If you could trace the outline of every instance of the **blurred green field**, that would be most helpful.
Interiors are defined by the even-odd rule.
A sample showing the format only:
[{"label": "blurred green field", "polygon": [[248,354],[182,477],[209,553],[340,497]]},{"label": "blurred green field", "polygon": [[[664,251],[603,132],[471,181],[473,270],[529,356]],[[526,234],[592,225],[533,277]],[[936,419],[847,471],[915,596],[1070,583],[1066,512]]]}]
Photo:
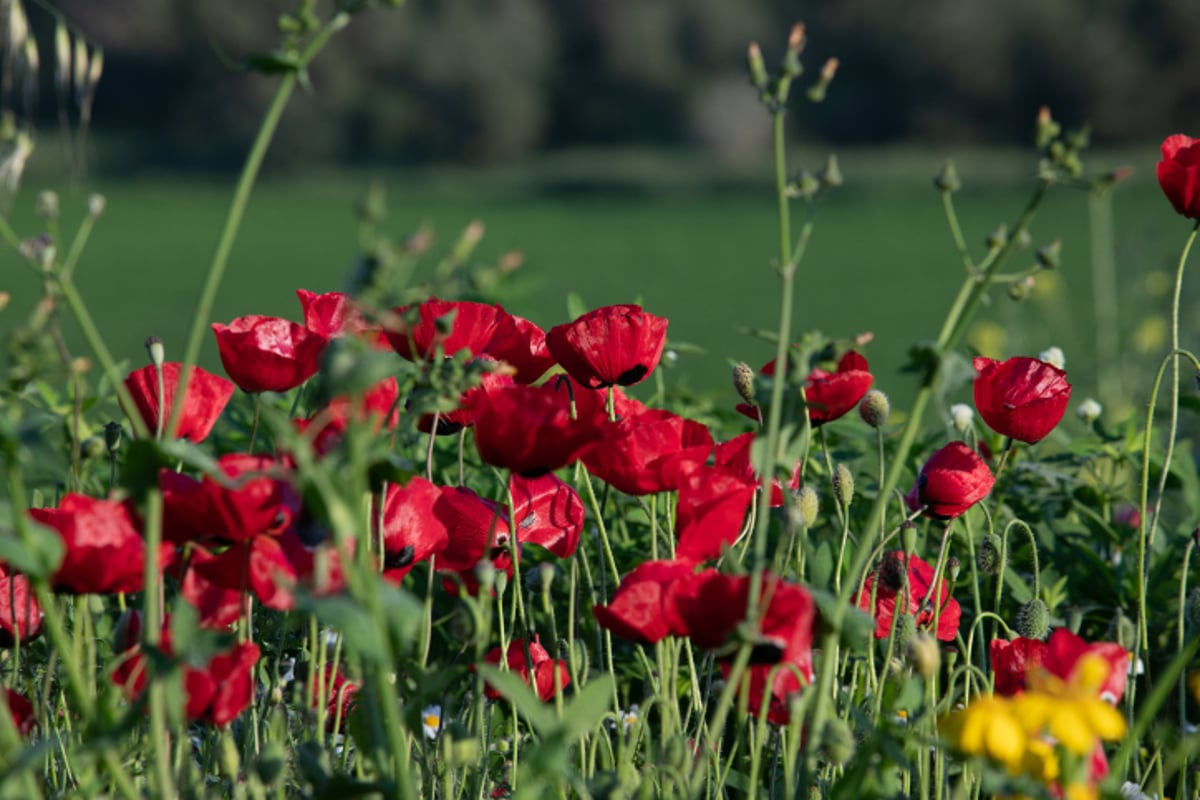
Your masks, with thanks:
[{"label": "blurred green field", "polygon": [[[565,294],[576,290],[589,306],[639,300],[649,309],[670,319],[669,338],[703,347],[704,355],[681,354],[671,380],[734,398],[728,382],[730,360],[745,360],[756,366],[770,357],[771,346],[741,330],[776,326],[779,287],[772,266],[777,241],[774,197],[767,170],[757,182],[745,174],[701,180],[678,168],[653,176],[654,160],[617,162],[607,171],[602,160],[589,173],[562,168],[408,173],[336,173],[266,181],[256,190],[215,310],[216,321],[254,312],[298,317],[295,288],[324,291],[342,288],[356,252],[355,203],[370,178],[380,180],[388,192],[387,230],[398,237],[422,223],[432,225],[443,247],[472,219],[484,220],[488,232],[477,253],[485,262],[515,248],[526,260],[506,290],[506,307],[547,327],[566,320]],[[916,379],[898,372],[912,343],[934,338],[963,275],[931,179],[945,154],[877,152],[842,155],[846,185],[821,201],[811,246],[800,270],[795,330],[817,329],[836,338],[872,331],[875,339],[866,349],[880,387],[904,403]],[[145,337],[157,334],[178,357],[232,190],[232,180],[215,182],[171,176],[106,181],[61,193],[67,231],[78,217],[88,191],[104,192],[109,202],[77,273],[79,283],[117,357],[141,363]],[[1032,225],[1035,245],[1063,238],[1062,267],[1024,304],[1015,304],[998,288],[979,318],[1002,326],[974,340],[1002,354],[1034,354],[1053,343],[1064,348],[1078,399],[1095,393],[1094,336],[1086,193],[1057,187]],[[1161,325],[1143,322],[1148,312],[1168,308],[1162,272],[1171,270],[1189,224],[1174,213],[1152,181],[1156,149],[1092,158],[1100,170],[1130,162],[1137,174],[1114,192],[1123,349],[1161,344]],[[958,168],[967,187],[956,198],[966,237],[978,256],[989,231],[1017,216],[1031,189],[1032,157],[985,153],[963,158]],[[36,282],[11,253],[0,257],[13,300],[0,321],[6,330],[27,313],[37,294]],[[11,215],[22,236],[39,231],[31,206],[39,183],[26,182]],[[1033,253],[1025,250],[1007,266],[1015,270],[1032,263]],[[201,363],[217,368],[215,346],[208,340]],[[1196,315],[1185,313],[1185,339],[1197,330]]]}]

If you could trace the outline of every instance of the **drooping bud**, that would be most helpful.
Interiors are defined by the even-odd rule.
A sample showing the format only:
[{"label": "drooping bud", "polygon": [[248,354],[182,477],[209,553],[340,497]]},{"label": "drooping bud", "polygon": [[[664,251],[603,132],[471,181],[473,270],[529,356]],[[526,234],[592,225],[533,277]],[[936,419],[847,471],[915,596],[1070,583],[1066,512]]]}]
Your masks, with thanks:
[{"label": "drooping bud", "polygon": [[952,588],[956,582],[961,570],[961,561],[955,556],[951,556],[947,559],[946,566],[946,571],[947,579]]},{"label": "drooping bud", "polygon": [[960,434],[965,434],[967,430],[973,426],[974,416],[974,411],[969,405],[960,403],[952,405],[949,411],[953,425]]},{"label": "drooping bud", "polygon": [[1060,264],[1061,248],[1061,240],[1058,239],[1037,249],[1036,256],[1038,263],[1043,269],[1054,270],[1058,268]]},{"label": "drooping bud", "polygon": [[59,216],[60,210],[59,197],[57,193],[51,190],[45,190],[38,193],[36,200],[36,212],[39,217],[46,220],[57,220]]},{"label": "drooping bud", "polygon": [[104,434],[105,443],[107,450],[110,455],[114,455],[119,448],[122,440],[122,427],[119,422],[111,421],[105,425]]},{"label": "drooping bud", "polygon": [[733,384],[740,397],[751,405],[756,405],[755,372],[746,362],[738,362],[733,368],[732,374]]},{"label": "drooping bud", "polygon": [[856,746],[854,736],[847,722],[839,717],[833,717],[825,722],[822,732],[820,747],[820,756],[824,762],[834,766],[841,766],[849,762],[855,753]]},{"label": "drooping bud", "polygon": [[853,500],[855,485],[853,475],[849,469],[840,462],[835,468],[832,478],[832,484],[835,498],[837,502],[843,509],[848,507]]},{"label": "drooping bud", "polygon": [[905,650],[905,657],[914,672],[926,680],[930,680],[937,675],[940,668],[941,660],[940,648],[935,637],[926,632],[918,632],[908,640]]},{"label": "drooping bud", "polygon": [[825,188],[834,188],[839,187],[844,184],[844,179],[840,169],[839,161],[835,154],[830,154],[827,158],[826,164],[818,175],[821,185]]},{"label": "drooping bud", "polygon": [[159,337],[151,336],[146,339],[144,345],[152,364],[158,369],[161,369],[165,359],[165,349],[162,341]]},{"label": "drooping bud", "polygon": [[1045,602],[1038,598],[1034,598],[1023,605],[1018,612],[1015,623],[1015,628],[1022,637],[1033,639],[1043,639],[1049,631],[1049,613]]},{"label": "drooping bud", "polygon": [[896,653],[901,654],[906,653],[910,641],[918,634],[916,626],[916,619],[910,614],[904,613],[895,615],[894,647]]},{"label": "drooping bud", "polygon": [[1085,398],[1079,405],[1077,409],[1077,415],[1085,423],[1090,425],[1094,422],[1101,416],[1103,409],[1100,403],[1092,398]]},{"label": "drooping bud", "polygon": [[962,186],[953,161],[948,159],[944,164],[942,169],[935,178],[933,182],[935,187],[941,192],[946,193],[953,193],[959,191]]},{"label": "drooping bud", "polygon": [[1038,359],[1049,364],[1061,370],[1065,368],[1065,355],[1062,349],[1056,346],[1052,346],[1039,353]]},{"label": "drooping bud", "polygon": [[881,390],[869,390],[859,405],[859,413],[864,422],[872,428],[878,429],[886,425],[890,412],[890,403],[886,395]]},{"label": "drooping bud", "polygon": [[984,536],[976,555],[977,565],[981,573],[993,575],[998,573],[1004,561],[1003,543],[998,535],[991,533]]}]

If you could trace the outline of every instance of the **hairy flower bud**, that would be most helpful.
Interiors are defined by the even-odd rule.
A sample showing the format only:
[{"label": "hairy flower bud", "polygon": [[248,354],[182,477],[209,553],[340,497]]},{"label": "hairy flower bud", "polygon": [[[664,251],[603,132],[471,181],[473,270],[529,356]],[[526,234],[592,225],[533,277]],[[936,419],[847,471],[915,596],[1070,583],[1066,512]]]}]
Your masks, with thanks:
[{"label": "hairy flower bud", "polygon": [[1004,558],[1003,549],[1003,542],[997,534],[987,534],[982,541],[976,555],[978,570],[985,574],[998,574]]},{"label": "hairy flower bud", "polygon": [[917,632],[907,643],[905,651],[905,657],[914,672],[926,680],[931,680],[939,672],[941,661],[940,648],[935,637],[925,632]]},{"label": "hairy flower bud", "polygon": [[1056,239],[1050,243],[1038,248],[1036,252],[1036,257],[1039,265],[1044,269],[1049,270],[1053,270],[1058,268],[1060,263],[1061,247],[1061,239]]},{"label": "hairy flower bud", "polygon": [[873,428],[878,429],[886,425],[890,412],[890,403],[887,397],[881,390],[869,390],[859,405],[859,413],[864,422]]},{"label": "hairy flower bud", "polygon": [[1080,419],[1088,424],[1095,422],[1101,415],[1103,411],[1101,404],[1092,398],[1085,398],[1079,405],[1077,409],[1077,414]]},{"label": "hairy flower bud", "polygon": [[820,754],[823,761],[834,766],[840,766],[848,763],[853,756],[856,748],[854,736],[847,722],[839,717],[833,717],[825,722],[822,732],[820,746]]},{"label": "hairy flower bud", "polygon": [[844,182],[837,156],[833,154],[830,154],[823,169],[817,174],[823,188],[833,188],[840,187]]},{"label": "hairy flower bud", "polygon": [[738,393],[748,404],[756,405],[755,372],[746,362],[738,362],[734,367],[732,373],[733,385]]},{"label": "hairy flower bud", "polygon": [[1137,634],[1137,627],[1133,620],[1124,614],[1123,610],[1118,608],[1110,623],[1107,634],[1108,640],[1115,641],[1127,650],[1134,650]]},{"label": "hairy flower bud", "polygon": [[1018,612],[1015,623],[1015,628],[1022,637],[1033,639],[1043,639],[1049,631],[1049,613],[1046,604],[1040,598],[1034,598],[1023,605]]},{"label": "hairy flower bud", "polygon": [[1065,355],[1062,349],[1056,346],[1052,346],[1040,352],[1038,358],[1042,361],[1048,363],[1061,370],[1065,368]]},{"label": "hairy flower bud", "polygon": [[105,443],[110,455],[114,453],[120,446],[122,438],[122,427],[119,422],[111,421],[105,425],[104,435]]},{"label": "hairy flower bud", "polygon": [[795,497],[794,508],[796,525],[800,528],[809,528],[815,523],[819,510],[819,497],[816,491],[811,487],[805,486],[798,491]]},{"label": "hairy flower bud", "polygon": [[839,463],[835,469],[832,478],[832,483],[835,499],[842,508],[848,507],[853,499],[855,486],[853,475],[845,465]]}]

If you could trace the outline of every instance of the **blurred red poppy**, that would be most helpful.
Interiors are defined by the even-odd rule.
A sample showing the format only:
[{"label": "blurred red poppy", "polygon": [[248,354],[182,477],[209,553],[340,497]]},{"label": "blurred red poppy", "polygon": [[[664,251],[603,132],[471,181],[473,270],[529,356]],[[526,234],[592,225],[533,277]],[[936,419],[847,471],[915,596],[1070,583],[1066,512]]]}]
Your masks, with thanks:
[{"label": "blurred red poppy", "polygon": [[959,516],[991,491],[995,479],[985,462],[966,444],[955,440],[931,455],[922,467],[914,487],[906,497],[907,504],[914,509],[924,508],[927,516],[942,519],[951,519]]},{"label": "blurred red poppy", "polygon": [[0,563],[0,647],[12,647],[18,638],[22,644],[37,638],[41,634],[43,625],[43,612],[32,591],[28,577],[11,570],[8,565]]},{"label": "blurred red poppy", "polygon": [[1162,190],[1177,212],[1190,219],[1200,219],[1200,141],[1180,133],[1166,137],[1161,146],[1162,159],[1157,166],[1157,178]]},{"label": "blurred red poppy", "polygon": [[629,386],[644,380],[659,363],[665,343],[668,320],[650,314],[637,305],[614,305],[599,308],[585,314],[573,322],[553,327],[546,335],[546,343],[550,352],[567,373],[584,386],[592,389],[616,385]]},{"label": "blurred red poppy", "polygon": [[673,633],[683,633],[671,629],[666,616],[665,607],[671,587],[678,581],[693,574],[695,567],[693,562],[657,560],[643,563],[625,576],[608,605],[593,606],[593,614],[600,626],[607,629],[620,638],[637,643],[653,644]]},{"label": "blurred red poppy", "polygon": [[[509,367],[485,356],[485,363],[497,368],[482,375],[480,385],[470,388],[460,395],[457,408],[437,415],[437,435],[450,435],[458,433],[465,427],[472,426],[476,415],[476,405],[481,396],[501,388],[514,385],[513,377],[508,372]],[[425,413],[418,422],[418,430],[427,434],[432,430],[434,415]]]},{"label": "blurred red poppy", "polygon": [[37,727],[36,717],[32,703],[22,694],[10,688],[6,688],[4,692],[9,711],[18,733],[22,736],[27,736]]},{"label": "blurred red poppy", "polygon": [[514,377],[515,382],[526,385],[533,384],[556,363],[546,344],[546,335],[542,328],[527,319],[513,315],[502,315],[498,321],[491,339],[484,350],[485,354],[507,363],[516,370]]},{"label": "blurred red poppy", "polygon": [[714,444],[709,429],[700,423],[680,417],[667,410],[653,409],[623,419],[606,429],[604,436],[582,459],[588,471],[621,492],[637,496],[677,489],[673,479],[679,468],[695,468],[704,463],[712,452]]},{"label": "blurred red poppy", "polygon": [[336,447],[352,420],[370,424],[375,432],[394,429],[399,421],[399,390],[396,378],[390,376],[371,387],[359,397],[336,397],[324,408],[307,419],[295,421],[296,427],[312,439],[314,450],[319,454],[324,454]]},{"label": "blurred red poppy", "polygon": [[[751,449],[757,434],[753,432],[747,432],[739,435],[726,442],[716,443],[714,450],[714,466],[726,468],[748,481],[757,481],[757,473],[751,461]],[[777,478],[772,481],[770,507],[780,507],[784,504],[783,487],[781,481]],[[797,461],[793,468],[787,487],[794,491],[800,490],[802,461]]]},{"label": "blurred red poppy", "polygon": [[449,534],[445,523],[435,515],[434,508],[441,496],[441,489],[423,478],[413,477],[404,485],[390,484],[386,491],[382,514],[383,552],[383,578],[398,584],[414,566],[445,550],[449,542]]},{"label": "blurred red poppy", "polygon": [[349,335],[364,337],[378,346],[389,347],[380,325],[371,325],[364,317],[361,311],[349,296],[341,292],[331,292],[319,295],[308,290],[300,289],[296,292],[301,305],[304,319],[304,326],[310,331],[327,339],[331,339]]},{"label": "blurred red poppy", "polygon": [[[531,686],[542,701],[552,700],[556,693],[556,675],[559,688],[564,688],[570,684],[569,672],[565,661],[552,659],[537,636],[528,646],[528,659],[526,653],[526,644],[524,639],[514,639],[510,644],[505,655],[498,646],[489,651],[485,657],[485,662],[498,665],[503,656],[510,671],[515,672],[526,684]],[[501,694],[489,685],[485,685],[485,694],[490,699],[498,699]]]},{"label": "blurred red poppy", "polygon": [[[234,392],[234,383],[194,366],[189,380],[180,382],[181,363],[167,362],[162,365],[163,393],[163,409],[169,415],[180,384],[184,384],[185,397],[175,435],[180,438],[199,443],[207,437]],[[136,410],[152,433],[158,430],[159,418],[158,378],[153,364],[130,372],[124,382],[136,406]],[[163,425],[163,431],[170,430],[169,419]]]},{"label": "blurred red poppy", "polygon": [[288,527],[299,511],[299,499],[283,476],[283,466],[269,456],[232,453],[219,457],[218,463],[223,473],[238,488],[229,488],[206,474],[200,481],[166,468],[160,471],[159,478],[164,495],[163,535],[174,542],[242,542],[261,535],[277,535]]},{"label": "blurred red poppy", "polygon": [[[946,641],[954,640],[961,620],[961,606],[951,595],[945,578],[939,579],[937,590],[933,590],[934,567],[915,555],[908,556],[900,549],[884,554],[880,568],[866,578],[863,590],[856,602],[858,607],[872,614],[875,620],[875,638],[887,638],[896,612],[912,616],[918,629],[930,629],[936,617],[936,638]],[[875,603],[872,609],[872,595]]]},{"label": "blurred red poppy", "polygon": [[[393,310],[394,318],[385,328],[385,334],[393,349],[402,357],[410,361],[430,359],[436,348],[441,347],[444,357],[450,357],[464,349],[474,356],[484,353],[501,319],[508,314],[502,307],[467,301],[451,301],[431,297],[416,307],[404,306]],[[405,321],[415,315],[415,321]]]},{"label": "blurred red poppy", "polygon": [[980,415],[994,431],[1015,440],[1031,444],[1039,441],[1051,432],[1065,413],[1072,391],[1064,371],[1048,363],[1029,357],[1015,357],[1002,362],[978,356],[973,363],[977,374],[974,383],[974,400]]},{"label": "blurred red poppy", "polygon": [[213,322],[212,328],[216,337],[221,360],[227,374],[237,386],[250,393],[267,391],[284,392],[301,385],[319,370],[321,355],[328,341],[324,337],[288,320],[258,315],[249,315],[234,320],[228,325]]},{"label": "blurred red poppy", "polygon": [[702,466],[691,469],[680,468],[672,479],[678,486],[678,500],[676,514],[676,530],[678,538],[677,558],[697,562],[719,557],[725,546],[733,544],[741,533],[747,512],[756,492],[756,482],[726,467]]}]

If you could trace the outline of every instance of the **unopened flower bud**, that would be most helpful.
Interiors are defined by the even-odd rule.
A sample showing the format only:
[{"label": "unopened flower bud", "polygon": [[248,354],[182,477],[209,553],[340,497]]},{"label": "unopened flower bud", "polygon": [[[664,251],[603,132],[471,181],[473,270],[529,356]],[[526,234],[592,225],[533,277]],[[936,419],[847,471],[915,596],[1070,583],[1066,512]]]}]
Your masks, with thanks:
[{"label": "unopened flower bud", "polygon": [[974,415],[974,411],[969,405],[960,403],[952,405],[949,411],[952,423],[957,431],[962,435],[973,426]]},{"label": "unopened flower bud", "polygon": [[805,29],[803,23],[796,23],[790,31],[786,50],[781,68],[784,75],[793,78],[798,77],[803,71],[799,58],[805,43]]},{"label": "unopened flower bud", "polygon": [[1008,241],[1008,232],[1007,225],[1001,224],[989,234],[986,240],[987,247],[992,250],[997,250],[1005,246]]},{"label": "unopened flower bud", "polygon": [[934,185],[940,192],[949,193],[954,193],[961,189],[962,185],[958,175],[953,161],[947,160],[944,164],[942,169],[934,180]]},{"label": "unopened flower bud", "polygon": [[733,384],[740,397],[751,405],[756,405],[755,372],[746,362],[738,362],[734,367],[732,372]]},{"label": "unopened flower bud", "polygon": [[917,635],[916,622],[915,618],[910,614],[905,613],[903,614],[898,614],[895,618],[894,646],[897,653],[906,653],[909,642]]},{"label": "unopened flower bud", "polygon": [[1032,236],[1027,229],[1023,228],[1018,231],[1014,240],[1014,247],[1018,249],[1026,249],[1032,246],[1033,241]]},{"label": "unopened flower bud", "polygon": [[80,446],[80,455],[82,459],[87,460],[101,457],[107,453],[107,450],[104,438],[100,436],[91,436],[84,440]]},{"label": "unopened flower bud", "polygon": [[44,190],[37,195],[35,207],[37,215],[42,218],[48,220],[57,220],[59,216],[60,210],[59,197],[57,193],[51,190]]},{"label": "unopened flower bud", "polygon": [[796,526],[800,528],[809,528],[815,524],[819,510],[819,496],[812,487],[804,486],[797,492],[793,506]]},{"label": "unopened flower bud", "polygon": [[901,540],[903,548],[905,554],[911,555],[915,552],[916,544],[917,530],[915,526],[906,526],[901,528]]},{"label": "unopened flower bud", "polygon": [[800,198],[811,198],[815,196],[821,187],[820,181],[807,170],[802,168],[788,186],[788,191],[790,196]]},{"label": "unopened flower bud", "polygon": [[1052,346],[1040,352],[1038,357],[1041,361],[1048,363],[1061,370],[1065,368],[1065,355],[1062,349],[1056,346]]},{"label": "unopened flower bud", "polygon": [[890,404],[886,395],[881,391],[872,389],[866,393],[859,405],[859,413],[864,422],[872,428],[878,429],[886,425],[890,412]]},{"label": "unopened flower bud", "polygon": [[1034,280],[1032,276],[1028,276],[1023,279],[1016,280],[1008,284],[1007,290],[1010,298],[1016,302],[1022,302],[1027,300],[1034,285]]},{"label": "unopened flower bud", "polygon": [[820,754],[822,761],[836,767],[848,763],[853,756],[856,748],[855,740],[851,729],[846,721],[839,717],[833,717],[825,722],[822,732],[820,747]]},{"label": "unopened flower bud", "polygon": [[38,265],[44,270],[49,269],[54,262],[56,252],[56,248],[52,239],[48,234],[43,234],[21,242],[19,250],[22,256]]},{"label": "unopened flower bud", "polygon": [[87,214],[90,218],[95,219],[99,217],[104,213],[106,206],[106,199],[104,195],[94,193],[87,198],[86,205]]},{"label": "unopened flower bud", "polygon": [[548,591],[556,575],[557,569],[553,564],[547,562],[536,566],[526,572],[525,581],[527,589],[532,592],[539,592]]},{"label": "unopened flower bud", "polygon": [[1049,631],[1049,613],[1045,602],[1038,598],[1034,598],[1027,602],[1019,609],[1015,623],[1015,628],[1020,636],[1031,639],[1043,639]]},{"label": "unopened flower bud", "polygon": [[1110,623],[1106,638],[1111,641],[1115,641],[1126,650],[1133,650],[1136,642],[1137,632],[1137,627],[1133,620],[1124,614],[1123,610],[1118,608]]},{"label": "unopened flower bud", "polygon": [[1079,405],[1077,409],[1077,414],[1079,418],[1087,424],[1093,423],[1101,416],[1103,409],[1099,402],[1091,398],[1085,398]]},{"label": "unopened flower bud", "polygon": [[451,310],[446,313],[435,318],[434,322],[434,326],[437,333],[442,336],[447,336],[452,333],[455,319],[457,315],[456,310]]},{"label": "unopened flower bud", "polygon": [[935,637],[926,632],[918,632],[910,638],[906,645],[905,654],[906,659],[916,674],[928,681],[936,676],[940,668],[941,660],[940,648]]},{"label": "unopened flower bud", "polygon": [[956,582],[961,569],[961,561],[955,556],[951,556],[947,559],[946,566],[946,572],[947,578],[952,587]]},{"label": "unopened flower bud", "polygon": [[119,449],[122,438],[122,427],[119,422],[111,421],[105,425],[104,434],[105,445],[110,455],[114,454]]},{"label": "unopened flower bud", "polygon": [[1060,264],[1061,246],[1061,240],[1057,239],[1052,242],[1037,249],[1036,256],[1038,263],[1043,269],[1054,270],[1058,268]]},{"label": "unopened flower bud", "polygon": [[822,67],[819,79],[807,90],[807,97],[810,102],[815,103],[820,103],[825,99],[828,89],[834,78],[840,63],[839,59],[835,58],[829,58]]},{"label": "unopened flower bud", "polygon": [[844,182],[844,178],[840,170],[840,166],[836,155],[830,154],[827,158],[826,164],[818,175],[821,185],[826,188],[833,188],[840,187]]},{"label": "unopened flower bud", "polygon": [[751,42],[748,47],[747,56],[747,65],[752,85],[760,90],[764,90],[768,83],[769,79],[760,47],[756,42]]},{"label": "unopened flower bud", "polygon": [[981,573],[993,575],[999,572],[1004,560],[1003,543],[998,535],[992,533],[984,536],[976,555],[977,567]]},{"label": "unopened flower bud", "polygon": [[144,345],[152,364],[157,368],[161,369],[165,359],[165,349],[162,340],[154,335],[146,339]]},{"label": "unopened flower bud", "polygon": [[1061,126],[1052,119],[1049,107],[1043,106],[1039,110],[1036,122],[1036,146],[1039,148],[1045,148],[1058,137],[1061,132]]},{"label": "unopened flower bud", "polygon": [[853,475],[849,469],[843,464],[839,463],[835,469],[832,478],[832,483],[835,499],[842,508],[847,508],[853,499],[855,486]]}]

